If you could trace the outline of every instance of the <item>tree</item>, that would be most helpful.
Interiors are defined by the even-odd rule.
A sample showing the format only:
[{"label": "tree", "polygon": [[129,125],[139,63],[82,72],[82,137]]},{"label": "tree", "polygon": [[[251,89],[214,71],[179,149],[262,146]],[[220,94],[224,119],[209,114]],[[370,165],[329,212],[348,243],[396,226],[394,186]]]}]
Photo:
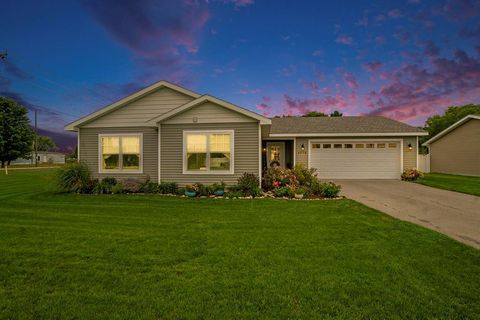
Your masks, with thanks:
[{"label": "tree", "polygon": [[312,111],[311,111],[306,113],[305,114],[301,116],[304,117],[325,117],[328,116],[324,113],[322,112]]},{"label": "tree", "polygon": [[57,147],[53,140],[50,137],[46,136],[38,136],[37,139],[37,150],[40,151],[52,151],[56,149]]},{"label": "tree", "polygon": [[26,108],[18,104],[15,100],[3,97],[0,97],[0,157],[1,167],[4,168],[6,163],[9,165],[12,160],[23,157],[29,156],[32,150],[33,133],[30,127]]},{"label": "tree", "polygon": [[462,106],[452,106],[447,109],[443,115],[435,115],[431,117],[426,120],[425,129],[429,134],[428,139],[434,136],[468,115],[473,114],[480,114],[480,105],[469,104]]},{"label": "tree", "polygon": [[343,115],[344,114],[338,111],[339,110],[334,110],[331,114],[330,112],[330,117],[342,117]]},{"label": "tree", "polygon": [[424,129],[428,132],[429,136],[419,137],[419,144],[421,148],[422,153],[426,153],[426,149],[422,145],[423,143],[447,128],[463,118],[468,115],[473,114],[480,114],[480,105],[469,104],[462,106],[451,106],[445,111],[443,115],[436,115],[429,117],[426,121]]}]

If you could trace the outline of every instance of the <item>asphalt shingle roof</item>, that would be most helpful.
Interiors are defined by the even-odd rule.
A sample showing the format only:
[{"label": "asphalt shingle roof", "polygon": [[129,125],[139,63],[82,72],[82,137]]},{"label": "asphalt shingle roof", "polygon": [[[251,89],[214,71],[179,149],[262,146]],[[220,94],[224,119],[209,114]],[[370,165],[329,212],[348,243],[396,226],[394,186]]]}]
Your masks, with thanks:
[{"label": "asphalt shingle roof", "polygon": [[387,118],[379,116],[345,116],[343,117],[294,117],[272,118],[272,125],[270,130],[270,134],[308,134],[312,133],[316,134],[327,133],[331,134],[334,133],[409,133],[424,132],[424,130]]}]

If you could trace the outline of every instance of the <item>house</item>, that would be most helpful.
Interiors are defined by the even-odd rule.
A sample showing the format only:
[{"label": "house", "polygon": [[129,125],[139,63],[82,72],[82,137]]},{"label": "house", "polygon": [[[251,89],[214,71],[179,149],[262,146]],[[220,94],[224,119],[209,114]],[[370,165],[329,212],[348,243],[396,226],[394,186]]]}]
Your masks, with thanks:
[{"label": "house", "polygon": [[[65,164],[65,154],[59,152],[47,151],[37,151],[37,163],[61,164]],[[31,156],[28,158],[20,158],[15,160],[11,162],[11,165],[26,164],[34,164],[35,162],[35,152],[32,152]]]},{"label": "house", "polygon": [[434,172],[465,175],[480,176],[480,115],[468,115],[430,139],[422,145],[429,147],[430,161],[430,171]]},{"label": "house", "polygon": [[154,181],[173,181],[182,185],[195,182],[212,183],[222,181],[232,185],[245,171],[259,175],[273,162],[282,167],[290,167],[299,164],[318,169],[319,177],[326,179],[352,178],[383,179],[398,179],[403,169],[417,167],[417,154],[418,136],[427,135],[424,131],[397,121],[381,117],[363,117],[311,118],[289,117],[271,119],[212,96],[199,94],[165,81],[161,81],[154,84],[65,126],[66,130],[78,132],[78,158],[89,166],[95,178],[107,177],[150,179]]}]

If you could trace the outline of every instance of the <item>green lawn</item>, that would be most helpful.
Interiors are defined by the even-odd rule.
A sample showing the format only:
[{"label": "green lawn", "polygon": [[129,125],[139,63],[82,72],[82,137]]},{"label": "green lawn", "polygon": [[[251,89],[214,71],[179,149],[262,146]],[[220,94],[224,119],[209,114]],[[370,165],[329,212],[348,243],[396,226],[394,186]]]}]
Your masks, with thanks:
[{"label": "green lawn", "polygon": [[480,196],[480,177],[465,176],[437,173],[428,173],[421,178],[417,180],[418,183],[432,187],[469,194],[473,195]]},{"label": "green lawn", "polygon": [[0,318],[66,318],[93,319],[116,318],[200,319],[321,318],[366,319],[405,318],[478,318],[480,314],[480,252],[437,233],[409,223],[399,221],[350,200],[313,201],[188,199],[138,195],[110,196],[62,195],[51,193],[52,170],[18,170],[8,176],[0,175]]}]

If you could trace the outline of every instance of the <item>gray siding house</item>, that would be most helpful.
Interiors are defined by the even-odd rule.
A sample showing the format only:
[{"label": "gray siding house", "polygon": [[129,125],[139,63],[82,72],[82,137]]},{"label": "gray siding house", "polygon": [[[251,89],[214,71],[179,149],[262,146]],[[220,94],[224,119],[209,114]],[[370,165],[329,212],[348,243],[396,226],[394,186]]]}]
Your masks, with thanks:
[{"label": "gray siding house", "polygon": [[430,160],[430,168],[432,172],[466,175],[476,176],[480,176],[480,115],[468,115],[454,124],[430,139],[423,144],[429,148]]},{"label": "gray siding house", "polygon": [[403,169],[417,167],[418,136],[427,135],[423,130],[383,117],[369,117],[305,118],[299,117],[269,118],[209,95],[202,95],[165,81],[160,81],[114,103],[65,126],[66,130],[78,132],[78,160],[86,163],[96,178],[107,177],[149,179],[153,181],[173,181],[182,185],[195,182],[212,183],[222,181],[232,185],[245,171],[259,175],[273,163],[286,167],[292,167],[298,164],[317,169],[319,177],[325,179],[357,178],[372,179],[398,179]]}]

